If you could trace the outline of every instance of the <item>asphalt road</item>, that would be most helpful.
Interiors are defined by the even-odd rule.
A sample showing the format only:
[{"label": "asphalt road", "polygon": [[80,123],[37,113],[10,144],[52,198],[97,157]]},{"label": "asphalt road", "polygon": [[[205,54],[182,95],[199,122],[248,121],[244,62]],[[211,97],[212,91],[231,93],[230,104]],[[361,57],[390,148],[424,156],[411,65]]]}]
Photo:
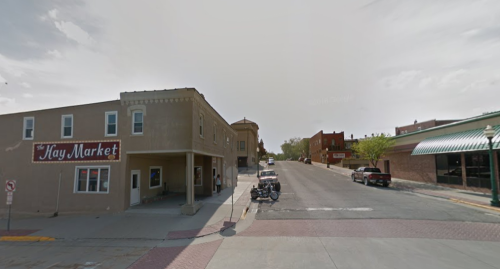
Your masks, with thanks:
[{"label": "asphalt road", "polygon": [[271,167],[278,175],[282,186],[280,198],[275,203],[270,199],[260,199],[253,203],[259,203],[256,219],[261,220],[294,219],[396,219],[419,220],[461,221],[499,223],[500,217],[475,209],[456,204],[436,198],[430,198],[388,187],[376,186],[366,186],[361,183],[354,182],[347,176],[323,168],[294,161],[282,161]]}]

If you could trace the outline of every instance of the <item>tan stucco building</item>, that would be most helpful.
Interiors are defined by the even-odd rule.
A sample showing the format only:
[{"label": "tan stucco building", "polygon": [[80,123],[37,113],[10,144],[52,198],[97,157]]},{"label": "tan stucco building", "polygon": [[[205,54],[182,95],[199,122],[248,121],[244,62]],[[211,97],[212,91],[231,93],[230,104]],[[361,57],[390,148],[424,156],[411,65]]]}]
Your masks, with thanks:
[{"label": "tan stucco building", "polygon": [[[121,100],[4,115],[0,115],[0,181],[16,180],[17,186],[14,196],[13,211],[24,213],[83,212],[122,211],[147,199],[161,195],[166,192],[185,193],[187,202],[181,207],[184,214],[195,214],[201,205],[195,202],[195,195],[211,196],[215,188],[214,175],[221,174],[223,188],[231,185],[231,169],[236,167],[236,139],[238,134],[217,112],[195,88],[170,90],[120,93]],[[7,211],[6,203],[0,203],[0,211]],[[0,200],[5,200],[6,192],[0,192]]]},{"label": "tan stucco building", "polygon": [[255,165],[258,161],[258,156],[257,152],[258,142],[259,135],[258,134],[259,127],[256,123],[245,118],[230,125],[232,128],[237,131],[237,137],[236,141],[237,149],[238,167],[244,167],[251,166]]}]

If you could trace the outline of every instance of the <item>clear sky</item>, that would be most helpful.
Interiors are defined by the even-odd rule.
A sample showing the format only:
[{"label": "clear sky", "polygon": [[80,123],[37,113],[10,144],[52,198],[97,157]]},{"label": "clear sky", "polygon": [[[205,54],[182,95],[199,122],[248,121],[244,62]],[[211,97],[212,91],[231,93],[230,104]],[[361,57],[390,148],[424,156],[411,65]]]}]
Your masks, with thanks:
[{"label": "clear sky", "polygon": [[0,114],[113,100],[119,99],[119,92],[195,87],[230,124],[245,117],[259,124],[261,137],[267,149],[279,153],[282,142],[292,137],[310,137],[322,129],[326,132],[344,131],[347,136],[362,137],[366,134],[385,132],[394,133],[394,127],[432,119],[458,119],[500,110],[500,1],[445,0],[315,1],[278,0],[228,1],[33,1],[1,0],[0,8]]}]

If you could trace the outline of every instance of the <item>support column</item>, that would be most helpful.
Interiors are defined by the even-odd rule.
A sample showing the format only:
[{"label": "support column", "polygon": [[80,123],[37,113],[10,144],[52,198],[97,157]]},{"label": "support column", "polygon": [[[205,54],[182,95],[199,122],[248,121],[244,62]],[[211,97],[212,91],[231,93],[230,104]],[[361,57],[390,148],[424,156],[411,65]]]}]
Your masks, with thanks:
[{"label": "support column", "polygon": [[463,153],[461,153],[461,161],[462,175],[463,185],[464,189],[467,189],[467,184],[466,167],[466,161],[465,154]]},{"label": "support column", "polygon": [[186,155],[186,178],[187,182],[186,191],[186,203],[181,208],[181,213],[187,215],[194,215],[201,208],[202,204],[200,203],[195,203],[194,198],[194,153],[187,152]]}]

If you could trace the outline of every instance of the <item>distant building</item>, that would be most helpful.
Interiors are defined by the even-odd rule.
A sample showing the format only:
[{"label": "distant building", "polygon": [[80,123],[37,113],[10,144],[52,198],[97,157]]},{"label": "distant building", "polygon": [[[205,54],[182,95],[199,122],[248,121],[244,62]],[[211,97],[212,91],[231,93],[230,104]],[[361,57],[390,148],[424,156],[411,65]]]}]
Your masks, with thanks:
[{"label": "distant building", "polygon": [[459,121],[461,120],[438,120],[434,119],[432,120],[421,122],[417,122],[417,120],[414,121],[414,124],[398,127],[395,128],[395,132],[396,136],[410,133],[427,129],[434,127],[443,125]]},{"label": "distant building", "polygon": [[259,128],[256,123],[245,118],[230,125],[237,133],[236,146],[238,162],[238,167],[246,167],[255,165],[257,162],[257,158],[258,136],[259,138],[258,132]]},{"label": "distant building", "polygon": [[[491,170],[497,171],[495,178],[498,184],[500,168],[499,162],[500,156],[500,111],[489,113],[446,124],[424,129],[420,131],[401,134],[394,137],[396,144],[389,150],[384,158],[378,162],[378,168],[387,173],[391,173],[393,177],[410,180],[433,183],[454,188],[475,190],[486,193],[490,192],[492,186],[490,178]],[[483,132],[487,125],[491,125],[496,132],[492,140],[493,151],[493,167],[490,166],[488,150],[488,139],[484,136]],[[443,121],[435,121],[438,123]]]},{"label": "distant building", "polygon": [[[336,133],[337,132],[329,133],[323,133],[323,130],[322,130],[310,138],[309,145],[309,151],[312,161],[317,162],[325,163],[328,161],[332,164],[339,162],[343,159],[351,156],[351,150],[345,149],[344,132]],[[352,145],[351,140],[349,145]],[[328,159],[326,158],[328,153]]]}]

